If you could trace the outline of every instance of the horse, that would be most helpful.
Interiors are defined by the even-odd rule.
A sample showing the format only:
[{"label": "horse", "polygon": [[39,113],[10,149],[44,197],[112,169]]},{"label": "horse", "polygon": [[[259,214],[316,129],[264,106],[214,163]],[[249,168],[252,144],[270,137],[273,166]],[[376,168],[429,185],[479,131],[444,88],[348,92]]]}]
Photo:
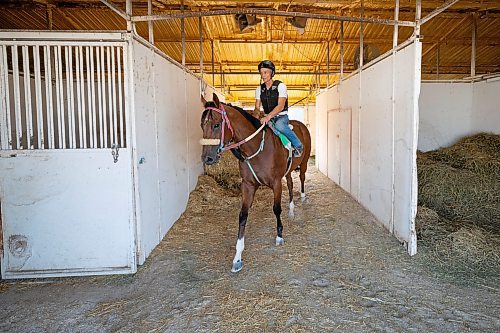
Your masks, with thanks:
[{"label": "horse", "polygon": [[301,199],[305,200],[304,182],[311,150],[311,137],[308,129],[303,123],[296,121],[290,121],[294,131],[302,143],[304,148],[301,157],[293,157],[290,151],[284,147],[278,136],[263,126],[257,118],[242,109],[220,102],[216,94],[213,93],[213,102],[208,102],[202,97],[204,108],[201,119],[201,126],[203,133],[203,138],[199,141],[203,145],[202,152],[202,162],[208,166],[218,162],[223,151],[230,150],[240,160],[239,169],[242,180],[241,186],[242,204],[239,216],[239,224],[236,247],[236,252],[232,264],[231,272],[238,272],[243,268],[242,254],[244,247],[244,238],[248,212],[252,205],[256,191],[261,185],[269,187],[273,190],[274,197],[273,208],[277,223],[276,247],[284,244],[281,217],[282,177],[286,178],[289,195],[289,217],[293,218],[294,214],[292,170],[300,169]]}]

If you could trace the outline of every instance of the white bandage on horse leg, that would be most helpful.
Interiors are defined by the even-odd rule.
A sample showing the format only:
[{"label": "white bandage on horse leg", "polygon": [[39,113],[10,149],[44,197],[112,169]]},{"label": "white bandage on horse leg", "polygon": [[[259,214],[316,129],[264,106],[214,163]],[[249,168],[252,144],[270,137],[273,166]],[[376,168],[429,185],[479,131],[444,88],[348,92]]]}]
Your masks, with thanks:
[{"label": "white bandage on horse leg", "polygon": [[242,250],[243,252],[244,246],[244,237],[241,237],[243,238],[237,240],[236,248],[236,252],[235,256],[233,260],[233,263],[235,263],[241,260]]},{"label": "white bandage on horse leg", "polygon": [[289,212],[288,214],[289,218],[294,218],[294,203],[292,200],[289,204]]},{"label": "white bandage on horse leg", "polygon": [[220,139],[209,139],[203,138],[199,141],[201,145],[219,145],[220,143]]}]

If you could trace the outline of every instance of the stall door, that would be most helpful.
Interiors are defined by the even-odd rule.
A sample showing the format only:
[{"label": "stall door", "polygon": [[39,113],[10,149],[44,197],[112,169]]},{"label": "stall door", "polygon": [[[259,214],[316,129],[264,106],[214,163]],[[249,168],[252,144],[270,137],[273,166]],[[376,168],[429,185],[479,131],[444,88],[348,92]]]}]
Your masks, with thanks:
[{"label": "stall door", "polygon": [[135,254],[134,223],[132,205],[132,186],[129,154],[124,150],[120,152],[118,162],[115,164],[110,150],[80,151],[57,151],[18,153],[12,155],[4,154],[0,155],[0,193],[3,239],[2,278],[24,278],[100,274],[131,273],[136,271]]},{"label": "stall door", "polygon": [[2,249],[1,272],[3,278],[19,278],[122,273],[136,272],[135,224],[133,178],[128,120],[128,88],[127,44],[121,33],[14,32],[0,33],[0,200]]}]

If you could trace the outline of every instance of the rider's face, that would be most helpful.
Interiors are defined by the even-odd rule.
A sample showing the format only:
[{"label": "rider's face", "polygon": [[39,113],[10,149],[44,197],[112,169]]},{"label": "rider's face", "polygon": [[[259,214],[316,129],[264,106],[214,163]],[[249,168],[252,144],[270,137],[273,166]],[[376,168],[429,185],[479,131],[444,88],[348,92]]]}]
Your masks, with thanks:
[{"label": "rider's face", "polygon": [[272,70],[268,68],[261,68],[260,70],[260,74],[263,81],[264,82],[268,82],[271,78]]}]

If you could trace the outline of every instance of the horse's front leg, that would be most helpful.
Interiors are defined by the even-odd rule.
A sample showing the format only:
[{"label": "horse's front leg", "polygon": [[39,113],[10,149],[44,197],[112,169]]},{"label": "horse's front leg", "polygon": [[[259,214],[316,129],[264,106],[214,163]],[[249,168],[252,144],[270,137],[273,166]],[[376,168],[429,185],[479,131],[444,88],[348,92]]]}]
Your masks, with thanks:
[{"label": "horse's front leg", "polygon": [[240,211],[239,218],[239,224],[238,237],[236,245],[236,253],[234,257],[231,272],[239,272],[243,266],[243,262],[241,258],[244,247],[244,237],[246,224],[249,210],[253,202],[255,193],[257,186],[246,182],[243,180],[241,185],[242,197],[242,207]]},{"label": "horse's front leg", "polygon": [[273,187],[274,198],[273,211],[276,217],[277,223],[277,231],[276,244],[277,246],[285,244],[284,243],[284,242],[282,234],[283,230],[283,226],[281,220],[281,206],[282,186],[280,178],[278,181],[276,181]]},{"label": "horse's front leg", "polygon": [[292,178],[291,173],[288,173],[286,176],[287,185],[289,193],[289,212],[288,214],[289,218],[293,219],[294,217],[294,211],[293,192],[293,182]]}]

